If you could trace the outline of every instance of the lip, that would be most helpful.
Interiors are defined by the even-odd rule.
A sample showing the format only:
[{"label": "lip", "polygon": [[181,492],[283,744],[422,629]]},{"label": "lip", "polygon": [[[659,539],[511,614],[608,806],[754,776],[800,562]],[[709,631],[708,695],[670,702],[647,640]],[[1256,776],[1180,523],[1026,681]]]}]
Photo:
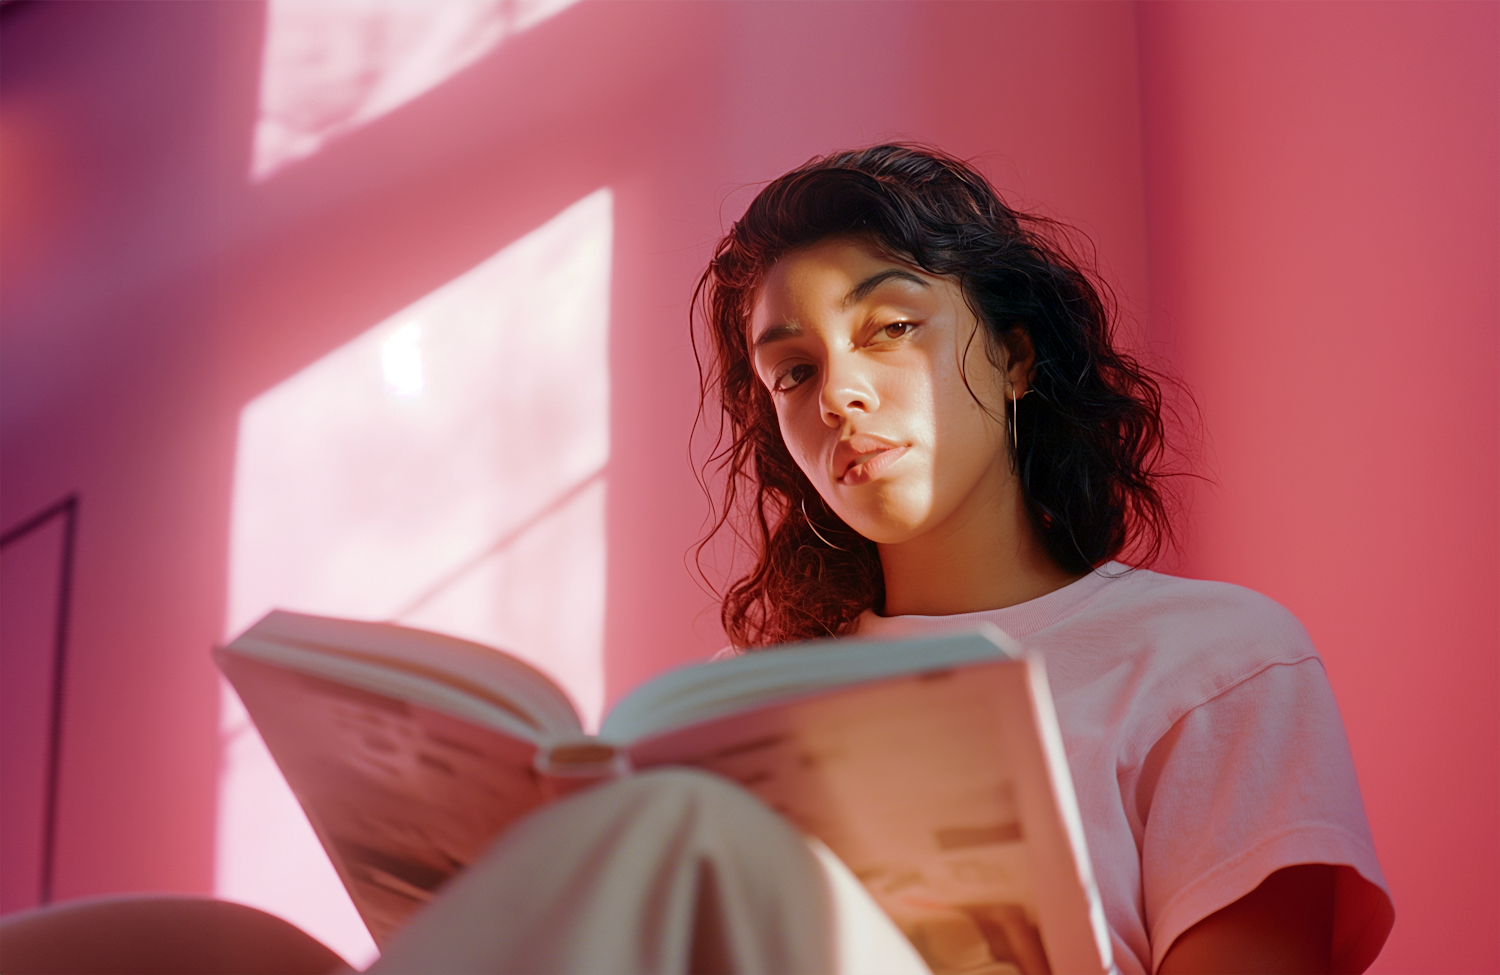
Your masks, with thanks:
[{"label": "lip", "polygon": [[836,471],[842,469],[836,479],[845,485],[854,486],[866,483],[879,477],[907,452],[908,447],[867,435],[857,435],[839,443],[834,453],[833,466]]}]

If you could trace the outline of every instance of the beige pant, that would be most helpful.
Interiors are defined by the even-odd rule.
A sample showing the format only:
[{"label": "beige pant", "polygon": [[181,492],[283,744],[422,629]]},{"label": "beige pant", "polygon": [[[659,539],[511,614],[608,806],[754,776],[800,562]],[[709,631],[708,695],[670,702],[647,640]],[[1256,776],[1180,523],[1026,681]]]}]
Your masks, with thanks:
[{"label": "beige pant", "polygon": [[483,858],[472,865],[388,944],[371,972],[564,973],[848,973],[929,975],[925,963],[840,861],[817,842],[807,840],[747,792],[722,779],[692,770],[663,770],[633,776],[583,792],[539,810],[511,828]]}]

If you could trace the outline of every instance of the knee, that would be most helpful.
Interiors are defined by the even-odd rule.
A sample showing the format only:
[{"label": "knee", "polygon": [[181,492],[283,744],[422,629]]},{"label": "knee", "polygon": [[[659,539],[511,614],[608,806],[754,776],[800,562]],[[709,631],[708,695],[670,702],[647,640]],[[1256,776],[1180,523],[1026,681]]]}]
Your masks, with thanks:
[{"label": "knee", "polygon": [[653,815],[689,814],[702,811],[736,811],[748,809],[762,810],[766,809],[756,797],[733,781],[719,775],[690,768],[674,767],[650,770],[627,776],[609,785],[607,789],[617,793],[620,800],[630,805],[649,809]]},{"label": "knee", "polygon": [[779,820],[759,799],[733,781],[719,775],[690,768],[675,767],[649,770],[629,775],[567,798],[559,805],[572,808],[564,814],[622,823],[631,820],[653,823],[659,827],[669,823],[685,825],[695,822],[751,822],[763,818]]},{"label": "knee", "polygon": [[[674,768],[639,772],[576,793],[540,808],[502,835],[485,859],[537,865],[536,869],[558,870],[559,855],[576,862],[579,868],[622,858],[637,862],[674,862],[688,851],[718,851],[726,856],[754,850],[766,851],[783,847],[806,850],[796,831],[753,795],[728,778],[692,769]],[[560,838],[565,838],[565,853],[558,850]]]},{"label": "knee", "polygon": [[57,972],[251,972],[322,973],[348,967],[334,952],[286,921],[247,906],[207,898],[171,895],[125,895],[81,900],[7,916],[0,924],[0,971]]}]

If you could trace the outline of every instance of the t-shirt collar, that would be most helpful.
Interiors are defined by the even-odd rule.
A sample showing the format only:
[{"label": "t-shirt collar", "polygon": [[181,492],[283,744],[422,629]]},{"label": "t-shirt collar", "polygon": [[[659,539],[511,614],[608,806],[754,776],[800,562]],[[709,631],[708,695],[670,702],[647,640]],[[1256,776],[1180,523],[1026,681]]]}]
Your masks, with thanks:
[{"label": "t-shirt collar", "polygon": [[910,615],[883,617],[868,609],[858,618],[856,631],[858,636],[887,639],[919,634],[969,629],[981,623],[993,624],[1019,640],[1065,619],[1101,590],[1131,570],[1127,565],[1109,562],[1073,583],[1040,597],[1011,606],[998,609],[940,616]]}]

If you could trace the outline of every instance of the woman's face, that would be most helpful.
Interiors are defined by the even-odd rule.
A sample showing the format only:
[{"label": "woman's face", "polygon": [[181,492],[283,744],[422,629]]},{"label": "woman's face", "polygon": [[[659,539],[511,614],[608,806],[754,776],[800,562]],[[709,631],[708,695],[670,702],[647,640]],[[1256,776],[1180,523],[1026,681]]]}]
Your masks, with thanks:
[{"label": "woman's face", "polygon": [[915,271],[857,240],[830,239],[783,257],[769,271],[751,315],[748,338],[755,370],[773,398],[783,438],[793,458],[832,510],[860,534],[880,544],[900,544],[994,507],[1005,491],[1015,491],[1007,449],[1004,406],[1011,389],[1005,374],[987,357],[985,336],[956,281]]}]

